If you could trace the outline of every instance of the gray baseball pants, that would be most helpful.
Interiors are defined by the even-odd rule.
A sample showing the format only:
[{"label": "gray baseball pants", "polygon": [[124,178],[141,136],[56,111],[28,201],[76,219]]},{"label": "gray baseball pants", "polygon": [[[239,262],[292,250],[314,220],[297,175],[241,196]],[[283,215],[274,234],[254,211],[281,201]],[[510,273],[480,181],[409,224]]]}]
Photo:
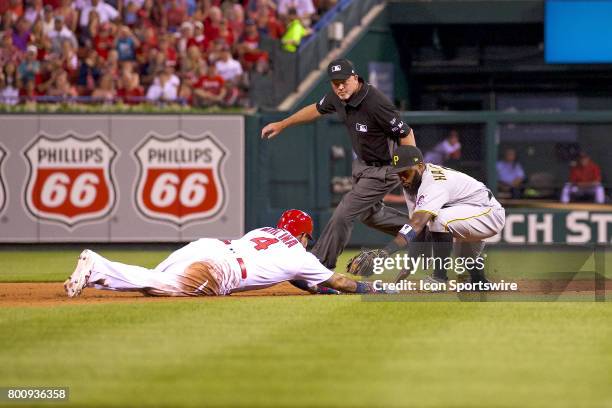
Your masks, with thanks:
[{"label": "gray baseball pants", "polygon": [[354,221],[358,219],[368,226],[390,235],[395,236],[399,230],[409,219],[408,214],[382,204],[383,197],[399,183],[399,178],[391,172],[391,166],[375,167],[369,166],[359,160],[354,160],[352,167],[353,186],[351,191],[345,194],[323,231],[321,236],[317,241],[312,252],[328,269],[335,269],[338,255],[343,251],[350,238]]}]

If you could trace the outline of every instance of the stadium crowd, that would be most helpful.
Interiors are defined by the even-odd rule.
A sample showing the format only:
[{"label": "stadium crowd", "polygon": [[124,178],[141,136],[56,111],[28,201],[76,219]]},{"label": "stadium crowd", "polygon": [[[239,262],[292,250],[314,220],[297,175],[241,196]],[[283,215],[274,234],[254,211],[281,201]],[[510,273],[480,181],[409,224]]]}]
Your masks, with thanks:
[{"label": "stadium crowd", "polygon": [[268,53],[260,48],[262,37],[276,39],[289,53],[297,47],[293,27],[298,26],[303,36],[323,13],[332,7],[337,0],[88,0],[0,0],[0,65],[0,104],[9,104],[66,101],[110,104],[120,102],[130,105],[146,102],[155,103],[177,103],[201,107],[216,106],[249,106],[247,94],[251,72],[267,73],[271,66]]}]

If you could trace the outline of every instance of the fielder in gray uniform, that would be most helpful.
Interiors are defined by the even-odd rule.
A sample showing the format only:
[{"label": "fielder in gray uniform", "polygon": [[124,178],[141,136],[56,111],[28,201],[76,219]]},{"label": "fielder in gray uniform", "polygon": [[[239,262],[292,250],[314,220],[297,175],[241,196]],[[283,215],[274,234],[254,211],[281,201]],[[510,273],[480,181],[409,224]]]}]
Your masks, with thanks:
[{"label": "fielder in gray uniform", "polygon": [[[416,197],[414,209],[408,222],[404,225],[395,238],[384,250],[387,255],[391,254],[421,240],[424,231],[450,233],[455,241],[454,256],[475,258],[481,255],[485,245],[484,239],[494,236],[503,229],[505,222],[505,210],[493,196],[490,190],[481,182],[463,173],[445,167],[424,163],[421,151],[413,146],[400,146],[394,151],[392,159],[393,171],[398,174],[407,196]],[[470,273],[472,283],[485,282],[484,270],[475,268]],[[446,280],[447,276],[438,274],[433,277],[438,280]]]},{"label": "fielder in gray uniform", "polygon": [[404,223],[408,215],[383,204],[383,197],[400,183],[397,176],[391,173],[391,153],[396,145],[415,145],[413,130],[404,122],[391,102],[385,95],[357,75],[351,62],[345,59],[331,61],[327,70],[332,89],[317,102],[307,106],[281,121],[268,124],[262,129],[261,136],[268,139],[275,137],[288,127],[312,121],[326,114],[336,113],[341,121],[346,125],[356,157],[352,166],[353,188],[342,199],[311,252],[328,268],[333,269],[336,265],[337,258],[349,241],[354,221],[358,219],[368,226],[394,236]]}]

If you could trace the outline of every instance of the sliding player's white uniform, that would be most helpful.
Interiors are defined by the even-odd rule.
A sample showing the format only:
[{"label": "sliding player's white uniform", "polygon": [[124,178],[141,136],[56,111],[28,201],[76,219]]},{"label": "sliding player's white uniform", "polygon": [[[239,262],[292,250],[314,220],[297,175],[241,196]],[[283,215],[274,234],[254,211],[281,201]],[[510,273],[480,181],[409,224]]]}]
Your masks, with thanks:
[{"label": "sliding player's white uniform", "polygon": [[429,213],[433,216],[428,225],[429,231],[440,232],[450,232],[458,241],[481,241],[500,232],[505,225],[505,211],[486,186],[481,182],[463,173],[447,168],[427,163],[418,192],[415,198],[414,212],[420,211]]},{"label": "sliding player's white uniform", "polygon": [[[299,241],[288,232],[282,229],[268,227],[254,230],[237,240],[227,241],[203,238],[193,242],[174,252],[154,269],[149,269],[110,261],[92,251],[88,251],[92,264],[87,286],[102,289],[121,291],[138,291],[154,295],[179,296],[223,295],[239,291],[261,289],[284,281],[295,280],[304,280],[311,286],[324,282],[332,276],[333,272],[324,267],[315,256],[306,251]],[[198,268],[191,268],[195,264],[206,264],[205,272],[197,272]]]}]

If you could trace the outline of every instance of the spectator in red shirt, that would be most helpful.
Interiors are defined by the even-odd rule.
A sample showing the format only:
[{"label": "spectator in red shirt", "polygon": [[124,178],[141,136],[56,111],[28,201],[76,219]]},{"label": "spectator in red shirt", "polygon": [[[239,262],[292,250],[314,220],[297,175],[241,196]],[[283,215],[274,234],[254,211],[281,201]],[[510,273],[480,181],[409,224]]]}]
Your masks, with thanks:
[{"label": "spectator in red shirt", "polygon": [[187,17],[187,8],[185,2],[177,0],[173,0],[167,5],[166,12],[166,24],[168,31],[172,32],[176,32],[179,28],[183,21],[185,21]]},{"label": "spectator in red shirt", "polygon": [[101,59],[106,60],[108,56],[110,50],[114,49],[114,38],[111,29],[111,25],[107,23],[101,25],[99,33],[94,37],[94,47],[98,53]]},{"label": "spectator in red shirt", "polygon": [[46,7],[47,5],[55,9],[56,9],[60,7],[61,1],[59,0],[43,0],[43,3]]},{"label": "spectator in red shirt", "polygon": [[252,18],[256,18],[256,17],[260,11],[265,10],[269,15],[276,14],[276,4],[275,0],[249,0],[247,7],[248,15]]},{"label": "spectator in red shirt", "polygon": [[137,10],[138,23],[143,25],[145,27],[152,27],[155,25],[155,21],[157,17],[158,13],[156,5],[153,0],[145,0],[142,6]]},{"label": "spectator in red shirt", "polygon": [[276,39],[280,39],[285,32],[285,28],[283,24],[274,16],[269,13],[267,9],[260,9],[257,14],[256,19],[257,27],[260,34]]},{"label": "spectator in red shirt", "polygon": [[[10,22],[13,22],[23,15],[24,15],[24,11],[23,2],[19,0],[9,0],[8,5],[7,10],[3,10],[4,17],[9,17],[12,21]],[[6,12],[10,14],[10,16],[7,16]]]},{"label": "spectator in red shirt", "polygon": [[147,27],[142,29],[142,39],[136,53],[136,59],[139,65],[144,67],[147,65],[147,61],[151,58],[151,54],[157,51],[159,45],[156,32],[153,27]]},{"label": "spectator in red shirt", "polygon": [[561,202],[568,203],[573,198],[580,196],[594,196],[596,203],[604,203],[605,199],[605,191],[601,183],[601,174],[600,167],[595,163],[591,159],[586,152],[581,152],[578,157],[577,163],[574,164],[570,170],[569,182],[564,185],[561,196]]},{"label": "spectator in red shirt", "polygon": [[231,7],[228,7],[225,12],[225,16],[228,23],[228,26],[235,38],[240,38],[243,34],[245,22],[244,13],[244,8],[239,4],[235,4]]},{"label": "spectator in red shirt", "polygon": [[241,93],[240,89],[237,84],[231,81],[226,81],[224,85],[226,95],[225,96],[222,102],[222,106],[227,107],[237,106],[240,98],[241,97]]},{"label": "spectator in red shirt", "polygon": [[196,21],[194,24],[194,32],[193,37],[189,38],[187,45],[189,49],[192,46],[196,46],[200,51],[203,55],[206,51],[208,46],[208,42],[204,34],[204,26],[202,22]]},{"label": "spectator in red shirt", "polygon": [[2,35],[2,41],[0,45],[0,67],[4,66],[10,62],[17,66],[20,62],[24,54],[14,46],[13,43],[12,33],[9,31],[5,31]]},{"label": "spectator in red shirt", "polygon": [[223,18],[222,13],[219,7],[213,6],[208,11],[208,16],[204,23],[204,34],[210,43],[215,40],[219,35],[219,30],[221,21]]},{"label": "spectator in red shirt", "polygon": [[217,39],[222,39],[227,46],[232,47],[234,43],[234,36],[229,27],[228,24],[227,20],[223,19],[220,23],[219,28],[218,35]]},{"label": "spectator in red shirt", "polygon": [[132,72],[124,66],[121,78],[118,85],[117,95],[125,104],[132,105],[138,104],[144,100],[144,88],[140,85],[139,74]]},{"label": "spectator in red shirt", "polygon": [[84,28],[82,28],[78,39],[78,43],[85,48],[94,48],[94,41],[100,32],[101,26],[99,17],[96,11],[92,10],[89,16],[88,25]]},{"label": "spectator in red shirt", "polygon": [[25,82],[24,87],[20,89],[19,94],[21,100],[25,103],[35,104],[37,102],[37,98],[42,95],[37,89],[35,79],[30,79]]},{"label": "spectator in red shirt", "polygon": [[141,44],[146,45],[147,45],[153,48],[157,48],[159,44],[158,37],[154,27],[146,27],[142,29],[143,37],[141,43]]},{"label": "spectator in red shirt", "polygon": [[166,65],[170,65],[174,67],[177,65],[178,55],[172,43],[171,45],[172,37],[173,36],[169,35],[162,38],[159,43],[159,50],[165,57]]},{"label": "spectator in red shirt", "polygon": [[255,23],[253,20],[247,20],[246,23],[244,32],[237,46],[238,53],[240,58],[240,61],[243,66],[245,71],[250,71],[257,63],[259,72],[265,72],[266,70],[268,59],[268,53],[260,49],[259,46],[260,36]]},{"label": "spectator in red shirt", "polygon": [[222,77],[218,74],[214,64],[209,64],[206,75],[200,77],[193,87],[193,101],[195,106],[204,106],[206,107],[214,105],[220,105],[223,101],[226,95],[225,82]]}]

